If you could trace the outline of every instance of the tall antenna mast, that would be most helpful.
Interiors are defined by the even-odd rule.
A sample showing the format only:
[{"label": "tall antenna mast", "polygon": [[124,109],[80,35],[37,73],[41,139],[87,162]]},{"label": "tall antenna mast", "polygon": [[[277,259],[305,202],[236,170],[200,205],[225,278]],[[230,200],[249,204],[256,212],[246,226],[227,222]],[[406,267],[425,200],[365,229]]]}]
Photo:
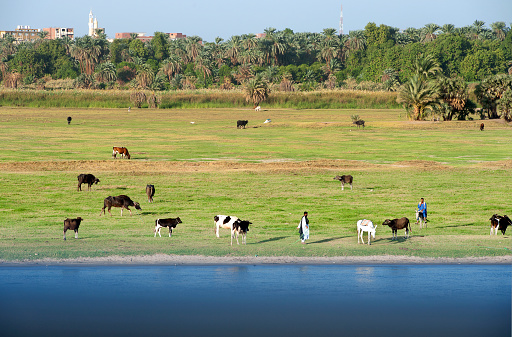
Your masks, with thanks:
[{"label": "tall antenna mast", "polygon": [[341,7],[340,21],[339,28],[339,35],[343,35],[343,17],[342,4]]}]

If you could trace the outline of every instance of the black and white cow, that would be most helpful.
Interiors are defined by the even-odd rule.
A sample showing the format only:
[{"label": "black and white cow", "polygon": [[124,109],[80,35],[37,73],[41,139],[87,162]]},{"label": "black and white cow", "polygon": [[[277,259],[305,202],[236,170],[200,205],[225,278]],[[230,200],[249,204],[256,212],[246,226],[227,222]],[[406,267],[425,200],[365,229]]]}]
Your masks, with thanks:
[{"label": "black and white cow", "polygon": [[93,175],[91,174],[81,174],[77,176],[78,182],[78,186],[77,191],[81,191],[81,185],[87,183],[88,185],[88,190],[91,190],[91,186],[100,182],[100,180]]},{"label": "black and white cow", "polygon": [[506,230],[509,225],[512,225],[512,221],[511,220],[507,215],[501,216],[497,214],[495,214],[489,219],[491,222],[491,226],[490,235],[494,234],[495,235],[497,235],[498,230],[500,230],[504,236],[506,231]]},{"label": "black and white cow", "polygon": [[237,123],[237,128],[244,128],[245,130],[247,123],[248,125],[248,120],[238,120]]},{"label": "black and white cow", "polygon": [[338,175],[333,178],[334,180],[338,180],[341,182],[342,190],[343,192],[344,188],[344,185],[345,183],[350,184],[351,189],[352,191],[353,185],[352,186],[353,181],[353,177],[350,175],[344,175],[340,176]]},{"label": "black and white cow", "polygon": [[72,219],[68,218],[64,220],[64,229],[63,231],[64,235],[63,239],[66,240],[66,232],[69,228],[69,230],[73,230],[75,233],[75,239],[79,238],[78,237],[78,229],[82,220],[84,220],[80,217],[75,218],[77,219]]},{"label": "black and white cow", "polygon": [[219,237],[219,229],[221,228],[230,229],[231,233],[231,244],[232,246],[233,238],[236,235],[237,244],[239,244],[238,240],[238,236],[241,232],[242,234],[243,243],[245,243],[246,232],[248,231],[248,227],[251,222],[240,219],[234,216],[217,215],[214,216],[215,232],[216,236]]},{"label": "black and white cow", "polygon": [[169,229],[169,237],[171,237],[173,228],[176,228],[177,224],[182,223],[181,219],[178,216],[177,218],[173,218],[159,219],[156,220],[155,223],[154,237],[156,237],[157,231],[159,235],[161,238],[161,236],[160,232],[161,228],[168,227]]}]

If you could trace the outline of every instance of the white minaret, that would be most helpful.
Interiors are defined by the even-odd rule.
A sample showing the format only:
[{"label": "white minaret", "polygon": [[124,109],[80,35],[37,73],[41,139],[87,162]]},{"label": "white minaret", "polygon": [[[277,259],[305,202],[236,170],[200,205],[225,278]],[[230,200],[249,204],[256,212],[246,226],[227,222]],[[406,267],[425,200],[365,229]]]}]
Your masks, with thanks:
[{"label": "white minaret", "polygon": [[89,30],[88,35],[90,36],[94,36],[94,29],[93,16],[92,9],[89,14],[89,21],[88,26]]},{"label": "white minaret", "polygon": [[343,35],[343,19],[342,4],[341,7],[340,21],[339,34],[339,35]]}]

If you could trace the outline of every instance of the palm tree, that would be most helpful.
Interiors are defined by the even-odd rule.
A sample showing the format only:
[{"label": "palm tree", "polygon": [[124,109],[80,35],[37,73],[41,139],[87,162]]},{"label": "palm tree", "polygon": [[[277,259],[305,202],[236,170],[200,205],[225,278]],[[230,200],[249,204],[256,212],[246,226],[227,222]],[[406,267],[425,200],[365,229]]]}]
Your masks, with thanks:
[{"label": "palm tree", "polygon": [[270,90],[267,82],[262,79],[261,76],[257,76],[247,81],[244,87],[245,97],[247,102],[252,102],[254,105],[254,107],[259,106],[261,102],[265,101],[268,97],[270,93]]},{"label": "palm tree", "polygon": [[195,60],[199,54],[201,49],[202,49],[202,40],[200,37],[196,36],[186,37],[186,50],[189,55],[189,57],[192,61],[196,61]]},{"label": "palm tree", "polygon": [[504,40],[506,35],[505,32],[506,24],[503,22],[499,21],[491,24],[491,28],[493,32],[496,36],[496,38],[502,41]]},{"label": "palm tree", "polygon": [[414,68],[415,66],[414,72],[420,79],[424,81],[432,79],[442,72],[442,68],[440,67],[438,62],[433,55],[430,54],[426,55],[420,55],[415,61]]},{"label": "palm tree", "polygon": [[437,35],[436,34],[440,28],[437,24],[432,23],[425,25],[425,26],[422,30],[422,37],[421,41],[424,42],[430,42],[436,39]]},{"label": "palm tree", "polygon": [[452,24],[445,24],[440,28],[444,35],[445,34],[454,34],[456,31],[455,26]]},{"label": "palm tree", "polygon": [[424,120],[427,116],[428,110],[432,111],[437,105],[437,93],[435,87],[430,84],[429,82],[422,80],[421,76],[415,74],[401,87],[398,95],[397,102],[402,104],[407,111],[408,119],[415,120]]},{"label": "palm tree", "polygon": [[140,66],[139,67],[136,77],[138,83],[141,88],[145,88],[149,87],[152,83],[155,77],[155,75],[150,65],[146,63]]},{"label": "palm tree", "polygon": [[162,66],[161,68],[162,72],[166,75],[170,83],[171,80],[175,75],[176,74],[181,72],[182,68],[179,57],[175,55],[171,55],[168,59],[164,61]]},{"label": "palm tree", "polygon": [[226,57],[228,57],[229,58],[232,65],[236,65],[238,62],[242,47],[242,41],[240,37],[241,36],[232,36],[230,40],[228,42],[228,46],[226,52]]},{"label": "palm tree", "polygon": [[96,74],[98,81],[103,82],[112,82],[117,80],[116,68],[114,64],[110,62],[104,62],[98,66],[98,69]]}]

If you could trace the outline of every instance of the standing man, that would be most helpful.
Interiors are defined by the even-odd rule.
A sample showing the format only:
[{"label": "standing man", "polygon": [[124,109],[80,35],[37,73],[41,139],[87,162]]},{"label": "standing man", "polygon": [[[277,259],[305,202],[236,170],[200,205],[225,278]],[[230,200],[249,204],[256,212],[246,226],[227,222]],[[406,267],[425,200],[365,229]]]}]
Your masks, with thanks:
[{"label": "standing man", "polygon": [[423,214],[424,221],[427,222],[427,205],[424,200],[424,198],[421,198],[420,203],[418,205],[418,211]]},{"label": "standing man", "polygon": [[304,212],[304,215],[301,220],[298,227],[301,241],[302,241],[302,244],[305,244],[305,240],[308,240],[309,238],[309,221],[307,217],[308,216],[308,212]]}]

